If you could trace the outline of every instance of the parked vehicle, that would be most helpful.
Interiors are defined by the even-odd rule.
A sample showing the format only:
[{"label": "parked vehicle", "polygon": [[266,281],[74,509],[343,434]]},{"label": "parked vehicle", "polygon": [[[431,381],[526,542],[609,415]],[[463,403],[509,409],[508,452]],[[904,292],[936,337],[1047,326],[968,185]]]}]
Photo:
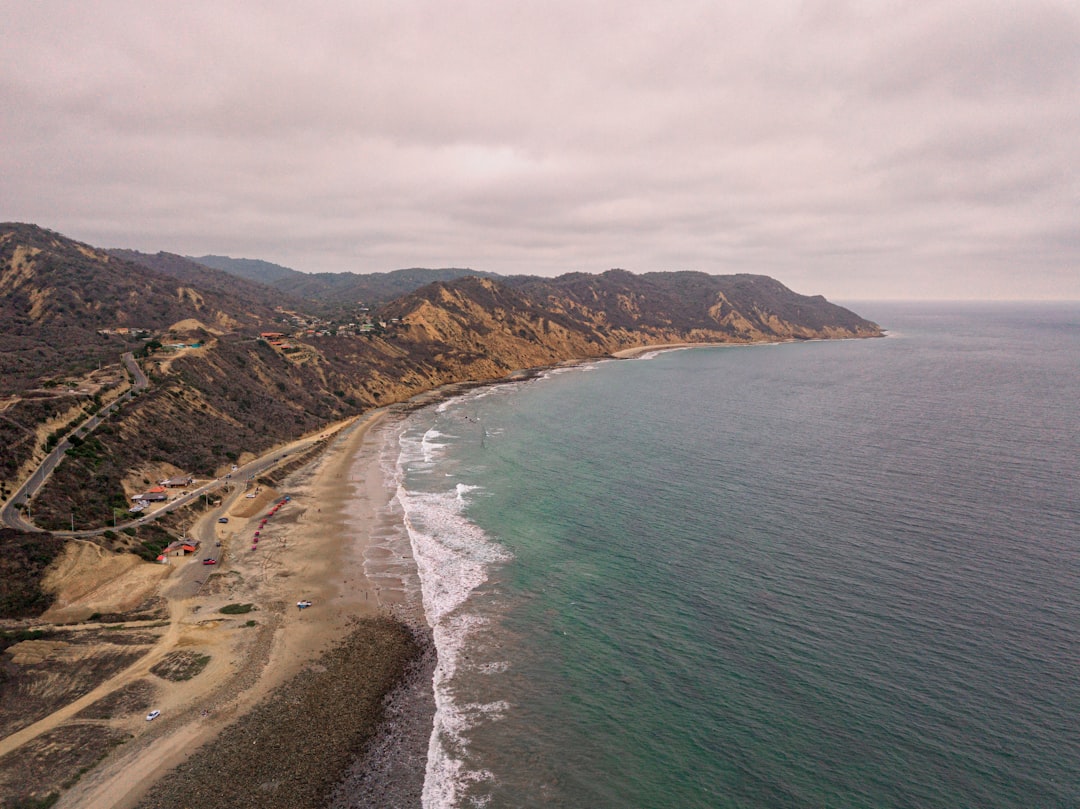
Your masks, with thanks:
[{"label": "parked vehicle", "polygon": [[210,558],[203,560],[203,564],[206,565],[213,565],[217,564],[217,560],[214,558]]},{"label": "parked vehicle", "polygon": [[227,524],[230,520],[226,517],[221,517],[216,521],[220,524]]},{"label": "parked vehicle", "polygon": [[160,710],[154,710],[148,713],[146,717],[146,721],[152,721],[160,716]]}]

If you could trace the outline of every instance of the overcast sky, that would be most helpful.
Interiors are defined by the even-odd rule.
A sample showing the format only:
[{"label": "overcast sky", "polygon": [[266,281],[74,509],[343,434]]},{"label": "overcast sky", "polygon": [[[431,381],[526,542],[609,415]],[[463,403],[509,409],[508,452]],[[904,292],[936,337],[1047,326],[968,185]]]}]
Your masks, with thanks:
[{"label": "overcast sky", "polygon": [[32,222],[98,246],[265,259],[304,271],[383,271],[405,267],[469,267],[507,274],[695,269],[770,274],[800,292],[844,300],[875,298],[1080,298],[1080,0],[1019,0],[642,2],[635,0],[265,2],[40,2],[0,0],[0,220]]}]

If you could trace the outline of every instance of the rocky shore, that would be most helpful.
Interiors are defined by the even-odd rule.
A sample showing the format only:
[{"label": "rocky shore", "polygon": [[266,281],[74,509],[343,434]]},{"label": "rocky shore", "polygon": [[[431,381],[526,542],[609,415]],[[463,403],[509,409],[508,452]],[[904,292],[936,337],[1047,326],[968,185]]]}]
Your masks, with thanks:
[{"label": "rocky shore", "polygon": [[327,809],[365,809],[379,807],[421,807],[429,744],[435,708],[432,680],[436,662],[436,651],[428,628],[424,626],[415,633],[420,653],[413,658],[399,684],[386,698],[383,717],[377,731],[334,790]]},{"label": "rocky shore", "polygon": [[[398,721],[383,723],[381,736],[376,737],[388,706],[387,695],[398,695],[398,715],[414,697],[409,691],[422,682],[425,657],[430,657],[430,641],[397,619],[379,616],[356,620],[348,636],[226,729],[212,742],[193,752],[185,763],[157,782],[138,804],[138,809],[245,809],[323,809],[334,795],[335,807],[418,805],[424,771],[411,760],[417,742]],[[364,771],[365,751],[375,751],[396,774],[409,776],[398,786],[402,792],[388,802],[384,790],[392,785],[375,783],[377,777],[365,776],[367,796],[360,803],[353,800],[349,788],[333,789],[350,774]]]}]

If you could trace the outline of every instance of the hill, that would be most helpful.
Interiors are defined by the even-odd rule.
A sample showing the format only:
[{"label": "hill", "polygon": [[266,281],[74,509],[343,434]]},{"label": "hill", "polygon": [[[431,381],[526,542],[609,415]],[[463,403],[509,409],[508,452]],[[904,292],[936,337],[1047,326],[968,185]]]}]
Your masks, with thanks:
[{"label": "hill", "polygon": [[[286,299],[282,292],[164,253],[105,252],[31,225],[0,225],[0,313],[7,366],[0,437],[9,439],[0,456],[0,485],[9,493],[59,433],[127,387],[118,360],[122,350],[136,350],[151,385],[73,447],[33,504],[34,521],[43,528],[106,526],[127,507],[126,493],[152,479],[152,469],[167,465],[201,477],[220,474],[232,461],[328,423],[453,382],[495,380],[513,371],[657,343],[722,342],[876,336],[877,326],[817,296],[798,295],[769,277],[749,275],[717,276],[694,272],[635,274],[616,269],[599,275],[574,273],[555,278],[454,275],[466,271],[396,271],[367,280],[370,289],[410,288],[380,308],[373,319],[328,320],[302,312],[307,302]],[[412,289],[433,272],[444,272],[449,277]],[[144,329],[142,340],[116,327]],[[129,544],[149,541],[142,530]]]},{"label": "hill", "polygon": [[506,282],[555,311],[565,310],[615,329],[646,335],[655,342],[690,341],[744,342],[880,335],[877,325],[819,296],[799,295],[768,276],[744,274],[716,276],[690,271],[636,275],[623,270],[611,270],[599,275],[572,273],[552,279],[519,276]]},{"label": "hill", "polygon": [[[102,362],[114,362],[120,348],[115,340],[97,333],[104,329],[140,329],[149,323],[166,324],[197,316],[215,323],[222,314],[205,295],[166,276],[112,257],[105,252],[32,225],[2,224],[0,228],[0,346],[0,395],[18,392],[47,375],[84,372]],[[125,333],[120,342],[135,344]]]},{"label": "hill", "polygon": [[219,300],[228,300],[230,309],[244,311],[256,322],[263,323],[274,320],[282,308],[295,309],[304,309],[304,301],[286,294],[263,283],[207,266],[196,261],[174,254],[163,252],[148,254],[133,250],[111,249],[107,252],[115,257],[147,268],[204,292],[211,293]]},{"label": "hill", "polygon": [[337,304],[343,302],[377,307],[428,284],[441,281],[450,281],[470,275],[497,278],[494,274],[469,269],[455,268],[432,269],[414,268],[366,274],[349,272],[333,273],[304,273],[264,261],[208,255],[191,260],[248,280],[271,286],[290,296],[322,304]]},{"label": "hill", "polygon": [[212,255],[205,255],[200,257],[186,257],[191,261],[210,268],[216,269],[246,280],[266,285],[274,285],[280,282],[289,280],[305,274],[290,268],[261,260],[241,258],[237,259],[226,256]]}]

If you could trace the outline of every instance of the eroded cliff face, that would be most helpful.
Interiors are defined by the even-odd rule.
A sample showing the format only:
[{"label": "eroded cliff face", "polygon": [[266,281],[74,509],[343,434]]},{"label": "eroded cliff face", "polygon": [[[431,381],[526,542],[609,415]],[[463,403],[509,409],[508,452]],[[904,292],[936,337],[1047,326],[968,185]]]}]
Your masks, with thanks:
[{"label": "eroded cliff face", "polygon": [[575,275],[561,285],[557,278],[518,291],[492,279],[468,278],[423,289],[387,307],[398,324],[395,334],[396,343],[408,346],[410,356],[440,370],[440,377],[489,379],[515,369],[604,355],[632,347],[678,342],[727,343],[879,336],[878,326],[822,299],[799,296],[768,278],[749,277],[729,293],[718,288],[712,275],[692,279],[699,282],[688,294],[651,282],[633,290],[637,277],[622,273],[611,278]]}]

